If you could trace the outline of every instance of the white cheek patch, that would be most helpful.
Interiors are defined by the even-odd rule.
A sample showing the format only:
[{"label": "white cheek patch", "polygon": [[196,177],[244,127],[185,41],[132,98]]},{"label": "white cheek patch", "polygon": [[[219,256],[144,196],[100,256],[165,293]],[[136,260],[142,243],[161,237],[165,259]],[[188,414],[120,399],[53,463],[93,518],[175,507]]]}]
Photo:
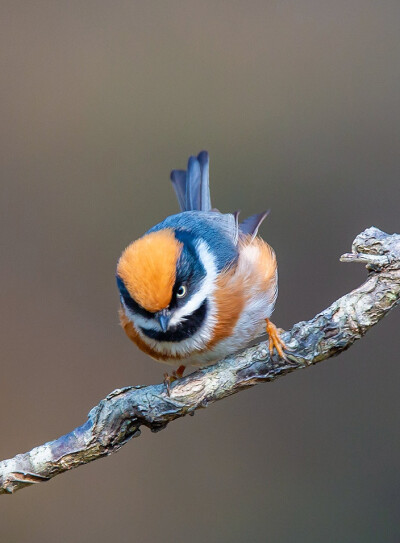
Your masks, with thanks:
[{"label": "white cheek patch", "polygon": [[173,326],[182,322],[200,307],[206,298],[214,291],[217,274],[217,269],[214,257],[209,250],[207,245],[204,241],[200,241],[197,245],[197,247],[199,258],[206,272],[206,276],[202,280],[200,288],[185,305],[175,311],[170,321],[170,325]]},{"label": "white cheek patch", "polygon": [[126,305],[122,298],[122,304],[124,308],[125,313],[129,319],[135,326],[137,328],[141,328],[151,330],[160,331],[162,330],[160,324],[156,320],[152,318],[150,319],[143,316],[137,313],[132,312]]}]

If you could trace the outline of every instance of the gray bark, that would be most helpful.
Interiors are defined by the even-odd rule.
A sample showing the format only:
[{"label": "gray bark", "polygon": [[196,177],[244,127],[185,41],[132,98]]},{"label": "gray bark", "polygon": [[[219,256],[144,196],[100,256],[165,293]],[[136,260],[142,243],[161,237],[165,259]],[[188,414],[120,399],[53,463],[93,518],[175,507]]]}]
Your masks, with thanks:
[{"label": "gray bark", "polygon": [[46,481],[61,473],[117,451],[123,445],[132,438],[140,435],[140,427],[144,425],[156,432],[166,427],[168,423],[242,390],[317,363],[334,356],[348,348],[400,302],[400,234],[389,235],[373,227],[360,234],[353,243],[352,253],[341,256],[342,262],[361,262],[367,264],[368,278],[363,285],[342,297],[311,320],[295,324],[291,330],[282,334],[282,338],[288,347],[288,360],[281,359],[275,354],[270,358],[267,342],[263,341],[212,366],[195,372],[172,383],[169,391],[165,384],[142,387],[131,386],[115,390],[91,410],[85,423],[68,434],[10,459],[0,462],[0,493],[12,493],[17,490],[36,483]]}]

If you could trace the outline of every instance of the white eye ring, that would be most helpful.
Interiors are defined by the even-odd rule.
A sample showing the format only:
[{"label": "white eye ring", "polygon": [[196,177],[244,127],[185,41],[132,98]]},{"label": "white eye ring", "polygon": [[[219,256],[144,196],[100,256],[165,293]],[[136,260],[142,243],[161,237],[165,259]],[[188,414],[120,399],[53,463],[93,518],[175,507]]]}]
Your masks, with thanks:
[{"label": "white eye ring", "polygon": [[183,285],[180,285],[178,289],[176,294],[177,298],[182,298],[186,296],[187,290],[186,286],[182,284]]}]

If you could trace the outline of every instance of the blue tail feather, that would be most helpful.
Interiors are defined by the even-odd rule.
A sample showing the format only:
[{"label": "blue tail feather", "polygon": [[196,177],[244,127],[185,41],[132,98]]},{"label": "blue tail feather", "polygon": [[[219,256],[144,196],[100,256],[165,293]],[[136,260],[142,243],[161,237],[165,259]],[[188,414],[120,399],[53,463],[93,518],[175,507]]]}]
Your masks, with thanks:
[{"label": "blue tail feather", "polygon": [[186,170],[173,170],[170,177],[180,206],[182,210],[185,208],[186,202],[186,195],[185,197],[186,189]]},{"label": "blue tail feather", "polygon": [[201,209],[208,211],[212,208],[211,204],[209,184],[209,156],[207,151],[201,151],[197,157],[200,165],[201,171]]},{"label": "blue tail feather", "polygon": [[177,197],[180,207],[182,211],[211,211],[211,203],[209,185],[209,156],[207,151],[201,151],[197,157],[192,156],[189,158],[187,170],[173,170],[171,173],[171,178]]},{"label": "blue tail feather", "polygon": [[186,175],[186,210],[201,210],[201,173],[200,164],[196,157],[192,156],[189,158],[188,165]]}]

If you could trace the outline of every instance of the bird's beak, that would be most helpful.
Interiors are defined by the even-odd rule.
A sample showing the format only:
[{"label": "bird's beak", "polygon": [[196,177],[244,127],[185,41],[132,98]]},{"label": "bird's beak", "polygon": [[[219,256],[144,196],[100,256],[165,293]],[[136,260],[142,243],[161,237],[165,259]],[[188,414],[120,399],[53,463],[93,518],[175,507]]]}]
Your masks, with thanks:
[{"label": "bird's beak", "polygon": [[157,314],[157,318],[164,333],[165,332],[166,332],[168,328],[169,323],[171,316],[169,313],[164,310]]}]

